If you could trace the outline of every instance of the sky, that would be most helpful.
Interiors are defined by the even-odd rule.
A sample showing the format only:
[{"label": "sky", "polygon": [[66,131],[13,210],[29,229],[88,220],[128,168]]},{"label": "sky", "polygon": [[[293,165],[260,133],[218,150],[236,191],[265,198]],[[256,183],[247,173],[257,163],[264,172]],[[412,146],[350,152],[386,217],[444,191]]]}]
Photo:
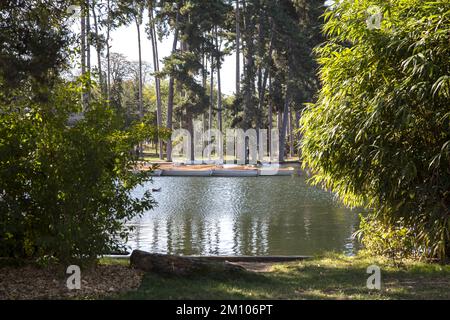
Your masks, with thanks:
[{"label": "sky", "polygon": [[[135,24],[131,24],[131,25],[118,28],[111,33],[111,37],[112,39],[110,43],[111,47],[110,52],[120,53],[126,56],[129,61],[138,61],[139,57],[137,31]],[[236,78],[235,71],[236,55],[234,53],[225,58],[221,71],[222,87],[222,92],[225,94],[230,95],[234,93],[236,86]],[[142,60],[149,64],[150,64],[153,69],[153,60],[151,42],[147,37],[145,31],[145,26],[148,22],[148,15],[144,13],[144,20],[141,29],[141,40]],[[170,36],[158,44],[160,64],[160,69],[163,69],[163,58],[169,56],[171,53],[173,43],[173,37]],[[91,49],[91,66],[97,66],[97,57],[94,46]],[[79,27],[74,25],[74,31],[79,33]],[[215,79],[217,79],[217,75],[215,73]],[[243,64],[241,63],[241,69]]]},{"label": "sky", "polygon": [[[118,28],[111,33],[112,41],[110,42],[111,48],[111,52],[120,53],[126,56],[129,61],[138,61],[139,57],[137,33],[135,24],[131,24],[131,25]],[[235,65],[236,63],[236,54],[234,53],[225,57],[221,71],[222,87],[222,91],[224,94],[231,95],[234,93],[236,85]],[[145,31],[145,26],[148,22],[148,16],[145,12],[143,24],[141,27],[141,40],[142,60],[149,64],[153,67],[153,60],[151,42],[147,37]],[[170,36],[158,44],[160,63],[160,68],[163,69],[163,58],[168,56],[171,54],[173,38]],[[91,48],[91,64],[95,67],[97,60],[96,52],[94,48]],[[79,26],[74,26],[74,31],[79,33]],[[332,4],[333,0],[327,0],[325,4],[328,5]],[[241,60],[241,73],[243,64]],[[215,79],[217,79],[217,75],[215,73]]]}]

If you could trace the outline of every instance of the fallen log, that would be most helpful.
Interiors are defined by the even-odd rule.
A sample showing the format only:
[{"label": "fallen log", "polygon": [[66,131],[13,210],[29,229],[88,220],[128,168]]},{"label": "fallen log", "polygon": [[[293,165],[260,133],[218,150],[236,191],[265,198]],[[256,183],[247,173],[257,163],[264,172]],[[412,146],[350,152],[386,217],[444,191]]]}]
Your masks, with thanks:
[{"label": "fallen log", "polygon": [[153,254],[138,250],[134,250],[130,258],[130,264],[133,268],[148,272],[153,272],[163,274],[167,274],[183,276],[196,274],[209,273],[236,273],[245,271],[244,267],[225,261],[213,261],[201,258],[158,254]]},{"label": "fallen log", "polygon": [[304,260],[311,259],[311,256],[188,256],[191,258],[201,258],[205,260],[212,261],[224,261],[238,263],[276,263],[295,262]]}]

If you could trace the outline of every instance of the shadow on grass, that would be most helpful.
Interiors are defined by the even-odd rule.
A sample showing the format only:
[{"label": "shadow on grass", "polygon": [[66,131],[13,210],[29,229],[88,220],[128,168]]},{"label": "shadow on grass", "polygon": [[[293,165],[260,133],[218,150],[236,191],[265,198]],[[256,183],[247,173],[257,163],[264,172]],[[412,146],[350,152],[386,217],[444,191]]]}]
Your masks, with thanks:
[{"label": "shadow on grass", "polygon": [[[403,268],[393,267],[383,261],[373,260],[366,258],[352,258],[336,255],[329,256],[302,262],[276,265],[269,272],[257,273],[247,272],[240,274],[226,275],[222,274],[208,275],[199,275],[187,278],[152,274],[147,274],[138,290],[118,297],[122,299],[205,299],[209,300],[222,299],[238,300],[243,299],[379,299],[450,299],[450,266],[443,266],[413,263]],[[369,275],[366,271],[368,266],[374,264],[380,265],[382,272],[382,290],[376,291],[367,289],[366,282]]]}]

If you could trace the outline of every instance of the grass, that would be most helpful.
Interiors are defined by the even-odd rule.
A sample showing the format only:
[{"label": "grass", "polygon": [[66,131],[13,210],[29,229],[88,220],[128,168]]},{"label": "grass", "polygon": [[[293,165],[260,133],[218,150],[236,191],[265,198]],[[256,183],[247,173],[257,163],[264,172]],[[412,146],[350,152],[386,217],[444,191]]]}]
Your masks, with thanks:
[{"label": "grass", "polygon": [[[450,266],[412,262],[406,262],[403,267],[392,266],[388,261],[381,258],[372,258],[362,255],[351,257],[334,254],[329,254],[306,261],[275,265],[267,272],[259,273],[247,273],[232,276],[218,275],[200,275],[187,278],[146,274],[139,290],[115,297],[121,299],[230,299],[236,300],[245,299],[450,299]],[[366,284],[367,279],[370,275],[366,273],[367,267],[374,264],[381,267],[382,287],[380,291],[367,289]]]},{"label": "grass", "polygon": [[106,257],[100,259],[99,262],[100,265],[116,265],[129,266],[129,259],[121,258],[110,258]]}]

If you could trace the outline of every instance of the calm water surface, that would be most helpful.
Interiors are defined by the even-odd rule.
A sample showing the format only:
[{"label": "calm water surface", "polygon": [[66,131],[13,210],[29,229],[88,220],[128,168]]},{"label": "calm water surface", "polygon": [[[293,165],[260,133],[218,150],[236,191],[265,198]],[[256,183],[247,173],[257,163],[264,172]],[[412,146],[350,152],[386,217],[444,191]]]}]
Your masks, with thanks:
[{"label": "calm water surface", "polygon": [[142,217],[131,222],[136,228],[128,243],[131,249],[139,249],[156,253],[195,255],[311,255],[327,251],[335,251],[353,254],[357,249],[357,245],[351,236],[358,226],[358,210],[348,210],[335,202],[332,194],[307,185],[302,177],[217,178],[192,177],[157,177],[149,184],[136,190],[136,195],[141,195],[145,190],[161,187],[161,192],[154,194],[159,206]]}]

